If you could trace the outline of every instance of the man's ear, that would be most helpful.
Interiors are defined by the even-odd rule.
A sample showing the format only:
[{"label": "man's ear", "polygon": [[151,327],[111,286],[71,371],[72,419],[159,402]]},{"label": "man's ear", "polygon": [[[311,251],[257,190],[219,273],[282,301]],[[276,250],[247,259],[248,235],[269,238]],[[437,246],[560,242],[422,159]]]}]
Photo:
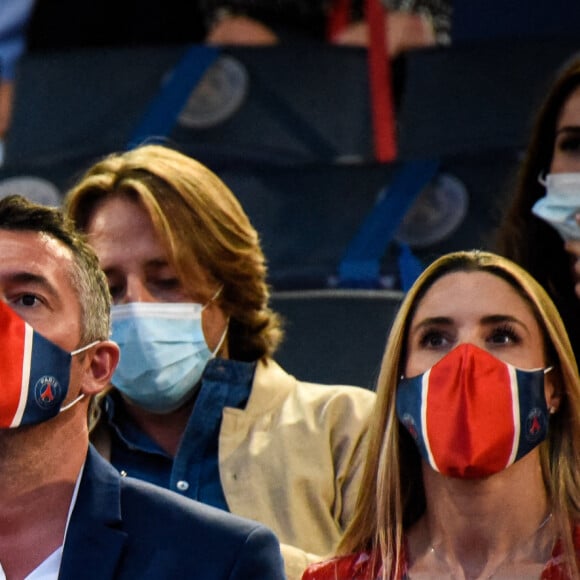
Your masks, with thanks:
[{"label": "man's ear", "polygon": [[87,356],[90,360],[89,364],[84,365],[84,370],[82,378],[81,392],[88,396],[96,395],[104,389],[109,384],[118,363],[120,355],[120,350],[117,344],[111,341],[101,341],[94,347],[88,351]]}]

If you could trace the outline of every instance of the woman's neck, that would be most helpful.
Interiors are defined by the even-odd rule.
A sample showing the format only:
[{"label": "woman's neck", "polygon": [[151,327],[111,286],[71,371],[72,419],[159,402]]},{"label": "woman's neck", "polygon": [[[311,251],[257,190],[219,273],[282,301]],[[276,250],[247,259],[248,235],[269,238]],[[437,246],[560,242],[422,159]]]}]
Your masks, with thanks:
[{"label": "woman's neck", "polygon": [[463,480],[444,477],[426,467],[423,474],[425,483],[427,508],[425,514],[409,532],[409,543],[412,563],[437,569],[449,576],[469,578],[492,578],[500,569],[520,563],[542,565],[549,557],[554,539],[551,511],[540,468],[537,450],[522,459],[505,471],[482,480]]}]

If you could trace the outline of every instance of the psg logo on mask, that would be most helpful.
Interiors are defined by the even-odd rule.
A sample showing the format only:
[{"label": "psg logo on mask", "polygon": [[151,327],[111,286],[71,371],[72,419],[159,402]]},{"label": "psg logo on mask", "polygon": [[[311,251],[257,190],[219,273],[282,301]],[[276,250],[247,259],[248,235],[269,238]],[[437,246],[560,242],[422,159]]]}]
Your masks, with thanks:
[{"label": "psg logo on mask", "polygon": [[406,428],[409,433],[417,443],[420,443],[419,433],[414,419],[409,413],[405,413],[401,418],[401,422]]},{"label": "psg logo on mask", "polygon": [[38,379],[34,387],[34,392],[35,400],[38,406],[43,409],[49,409],[61,403],[62,397],[62,389],[60,384],[54,376],[46,375]]},{"label": "psg logo on mask", "polygon": [[545,415],[538,407],[531,410],[526,419],[526,425],[525,434],[527,441],[534,443],[540,441],[543,437],[547,429]]}]

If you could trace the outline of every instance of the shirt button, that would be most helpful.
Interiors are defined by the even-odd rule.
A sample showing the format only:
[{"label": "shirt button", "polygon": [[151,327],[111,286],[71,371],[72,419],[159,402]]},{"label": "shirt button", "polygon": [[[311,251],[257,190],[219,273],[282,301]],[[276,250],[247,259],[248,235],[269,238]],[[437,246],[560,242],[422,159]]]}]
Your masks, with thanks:
[{"label": "shirt button", "polygon": [[187,491],[189,488],[189,484],[187,481],[181,480],[177,482],[176,486],[179,491]]}]

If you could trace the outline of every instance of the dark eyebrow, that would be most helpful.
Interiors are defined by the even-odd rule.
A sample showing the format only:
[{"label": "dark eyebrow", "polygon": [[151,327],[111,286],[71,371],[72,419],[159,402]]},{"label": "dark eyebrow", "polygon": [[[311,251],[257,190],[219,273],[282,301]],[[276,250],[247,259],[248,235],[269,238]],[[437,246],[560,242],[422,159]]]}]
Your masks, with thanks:
[{"label": "dark eyebrow", "polygon": [[149,260],[145,263],[145,267],[151,269],[156,269],[168,267],[172,267],[172,265],[168,259],[162,258],[156,258],[154,259]]},{"label": "dark eyebrow", "polygon": [[[523,322],[517,318],[510,315],[498,314],[486,316],[479,321],[483,324],[489,325],[503,323],[509,323],[516,324],[524,329],[529,335],[529,330]],[[450,317],[438,316],[440,317],[430,317],[423,320],[413,327],[408,330],[412,333],[424,327],[435,325],[447,326],[453,324],[453,319]]]},{"label": "dark eyebrow", "polygon": [[439,316],[441,317],[430,317],[423,320],[414,326],[409,328],[409,332],[414,332],[424,327],[434,325],[451,325],[453,322],[453,318],[447,317]]},{"label": "dark eyebrow", "polygon": [[530,332],[527,326],[519,319],[515,317],[510,315],[505,315],[500,314],[496,315],[492,315],[485,317],[480,321],[486,324],[490,324],[507,323],[516,324],[525,330],[529,334]]},{"label": "dark eyebrow", "polygon": [[[146,261],[143,266],[147,270],[152,270],[161,269],[167,267],[173,267],[171,263],[168,259],[162,258],[154,258]],[[110,265],[112,266],[102,268],[106,275],[108,275],[122,271],[122,268],[120,268],[116,265]]]},{"label": "dark eyebrow", "polygon": [[563,133],[580,134],[580,126],[575,126],[567,125],[562,127],[561,127],[556,130],[556,135],[559,135]]}]

